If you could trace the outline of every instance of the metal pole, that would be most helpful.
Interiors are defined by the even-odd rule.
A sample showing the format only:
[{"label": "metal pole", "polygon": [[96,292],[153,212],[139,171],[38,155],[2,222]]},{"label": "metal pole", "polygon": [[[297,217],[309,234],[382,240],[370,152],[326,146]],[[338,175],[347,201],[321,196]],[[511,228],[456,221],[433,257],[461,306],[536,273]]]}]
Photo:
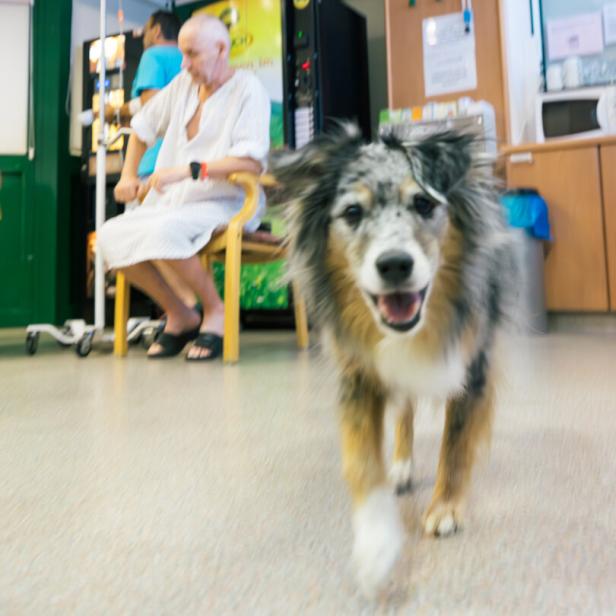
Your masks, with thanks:
[{"label": "metal pole", "polygon": [[[106,34],[106,0],[100,0],[100,34],[101,48],[99,78],[99,131],[96,161],[96,188],[95,211],[95,227],[97,239],[105,219],[106,203],[106,130],[105,120],[106,68],[105,42]],[[105,285],[104,266],[102,254],[97,244],[95,260],[94,313],[94,325],[96,330],[104,331],[105,323]]]}]

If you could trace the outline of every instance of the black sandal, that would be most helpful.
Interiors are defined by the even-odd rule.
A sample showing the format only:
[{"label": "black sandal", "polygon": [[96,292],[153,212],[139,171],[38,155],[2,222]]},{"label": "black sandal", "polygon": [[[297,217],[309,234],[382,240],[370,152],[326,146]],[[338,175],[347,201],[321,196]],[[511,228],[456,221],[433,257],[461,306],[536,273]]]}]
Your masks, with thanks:
[{"label": "black sandal", "polygon": [[[166,325],[167,319],[167,315],[163,314],[159,319],[161,323],[156,329],[152,341],[156,342],[158,338],[164,331]],[[203,319],[203,307],[198,301],[193,308],[199,315],[201,322]]]},{"label": "black sandal", "polygon": [[223,337],[219,335],[209,332],[205,332],[199,334],[195,339],[191,348],[198,348],[210,351],[210,355],[193,357],[186,355],[186,361],[211,361],[221,356],[223,348]]},{"label": "black sandal", "polygon": [[158,353],[146,355],[150,359],[155,359],[173,357],[177,355],[181,352],[188,342],[196,339],[199,335],[199,327],[195,328],[195,329],[178,334],[173,334],[163,331],[156,339],[154,343],[160,345],[162,348]]}]

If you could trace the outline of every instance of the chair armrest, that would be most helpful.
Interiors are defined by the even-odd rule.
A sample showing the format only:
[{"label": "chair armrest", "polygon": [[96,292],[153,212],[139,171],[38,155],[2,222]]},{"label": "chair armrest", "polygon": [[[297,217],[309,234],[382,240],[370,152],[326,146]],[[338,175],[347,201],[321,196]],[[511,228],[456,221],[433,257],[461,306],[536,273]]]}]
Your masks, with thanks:
[{"label": "chair armrest", "polygon": [[259,186],[275,186],[276,182],[273,176],[266,174],[258,175],[246,172],[239,172],[229,175],[228,180],[232,183],[241,186],[245,192],[245,199],[241,210],[230,220],[229,227],[243,227],[255,214],[257,210],[259,199]]},{"label": "chair armrest", "polygon": [[[274,187],[278,184],[272,175],[266,174],[257,175],[249,172],[237,172],[232,174],[228,178],[229,182],[241,186],[245,192],[245,199],[241,210],[232,219],[229,224],[239,225],[242,227],[253,217],[257,210],[259,198],[259,186],[270,187]],[[139,199],[140,203],[143,202],[148,190]]]}]

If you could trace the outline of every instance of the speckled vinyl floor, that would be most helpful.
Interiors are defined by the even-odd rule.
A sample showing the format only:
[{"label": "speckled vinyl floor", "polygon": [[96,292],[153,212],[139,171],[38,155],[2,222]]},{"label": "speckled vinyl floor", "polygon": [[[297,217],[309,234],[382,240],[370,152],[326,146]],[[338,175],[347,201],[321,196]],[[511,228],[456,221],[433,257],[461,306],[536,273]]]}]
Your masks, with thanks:
[{"label": "speckled vinyl floor", "polygon": [[442,416],[433,408],[422,409],[417,420],[415,463],[416,490],[400,500],[409,539],[386,595],[370,605],[357,593],[349,561],[351,546],[350,503],[341,477],[335,404],[335,383],[330,364],[316,352],[297,353],[291,333],[244,332],[239,366],[188,364],[181,360],[149,362],[139,348],[122,361],[97,348],[86,360],[43,339],[37,356],[23,355],[23,330],[0,331],[0,615],[82,615],[352,614],[616,614],[616,328],[602,333],[559,333],[540,338],[510,339],[491,452],[478,467],[463,533],[440,541],[422,537],[419,521],[434,479]]}]

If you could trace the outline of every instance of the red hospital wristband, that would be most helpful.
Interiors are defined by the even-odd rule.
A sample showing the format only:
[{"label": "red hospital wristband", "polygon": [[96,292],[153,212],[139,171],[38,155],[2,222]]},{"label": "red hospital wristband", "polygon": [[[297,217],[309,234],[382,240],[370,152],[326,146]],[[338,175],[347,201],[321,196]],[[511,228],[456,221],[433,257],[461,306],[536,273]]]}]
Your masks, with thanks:
[{"label": "red hospital wristband", "polygon": [[208,176],[208,167],[206,162],[201,162],[200,169],[200,178],[201,180],[205,180]]}]

